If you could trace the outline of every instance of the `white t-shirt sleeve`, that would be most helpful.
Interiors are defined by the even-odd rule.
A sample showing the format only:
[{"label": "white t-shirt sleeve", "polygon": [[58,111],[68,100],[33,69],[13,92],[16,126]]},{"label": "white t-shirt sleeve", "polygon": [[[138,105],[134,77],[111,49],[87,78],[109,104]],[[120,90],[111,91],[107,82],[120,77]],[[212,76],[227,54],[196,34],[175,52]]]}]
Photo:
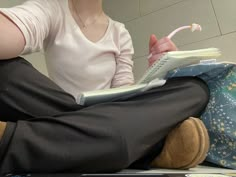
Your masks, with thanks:
[{"label": "white t-shirt sleeve", "polygon": [[124,25],[122,25],[120,29],[119,45],[120,51],[119,55],[116,56],[116,64],[117,62],[116,72],[112,81],[111,87],[113,88],[127,85],[131,85],[134,83],[133,66],[133,61],[132,59],[134,52],[132,41],[131,37],[127,29],[126,29]]},{"label": "white t-shirt sleeve", "polygon": [[54,10],[55,12],[55,7],[53,7],[52,0],[30,0],[20,5],[10,8],[0,8],[0,12],[2,13],[12,20],[18,27],[22,32],[24,36],[26,43],[25,47],[21,54],[27,54],[38,51],[42,49],[43,49],[43,44],[45,39],[48,35],[53,22],[55,22],[56,15],[52,15]]}]

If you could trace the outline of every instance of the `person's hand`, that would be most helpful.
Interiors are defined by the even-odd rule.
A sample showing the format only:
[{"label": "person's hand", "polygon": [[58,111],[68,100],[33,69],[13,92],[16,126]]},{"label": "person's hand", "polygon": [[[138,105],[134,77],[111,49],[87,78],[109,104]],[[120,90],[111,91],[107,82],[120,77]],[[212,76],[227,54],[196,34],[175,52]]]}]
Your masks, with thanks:
[{"label": "person's hand", "polygon": [[157,40],[157,39],[155,35],[151,35],[149,43],[149,54],[151,54],[151,56],[148,60],[149,64],[150,67],[156,60],[159,60],[164,53],[171,51],[176,51],[177,49],[176,45],[167,37],[161,38],[163,39]]}]

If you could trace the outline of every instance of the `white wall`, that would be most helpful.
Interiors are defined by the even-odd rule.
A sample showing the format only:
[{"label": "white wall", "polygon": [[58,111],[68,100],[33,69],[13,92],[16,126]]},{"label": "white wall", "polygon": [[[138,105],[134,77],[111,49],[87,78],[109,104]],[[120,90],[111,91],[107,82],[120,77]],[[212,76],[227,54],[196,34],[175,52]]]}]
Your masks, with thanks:
[{"label": "white wall", "polygon": [[132,36],[135,49],[135,56],[134,58],[135,64],[134,73],[137,80],[143,73],[147,67],[147,62],[146,57],[148,53],[148,42],[150,34],[155,34],[160,38],[168,34],[177,27],[190,24],[194,22],[202,25],[203,29],[202,33],[197,32],[193,33],[186,31],[179,33],[172,40],[177,44],[178,48],[184,50],[211,47],[216,47],[220,48],[223,54],[220,59],[236,62],[236,0],[105,0],[104,6],[108,14],[115,19],[125,23]]},{"label": "white wall", "polygon": [[[223,54],[221,59],[236,62],[236,9],[235,11],[236,4],[236,0],[104,0],[105,11],[113,18],[117,20],[125,23],[127,28],[130,32],[132,37],[135,49],[135,54],[134,58],[135,64],[134,72],[137,80],[141,76],[147,67],[147,62],[146,57],[148,53],[148,42],[150,34],[155,34],[160,38],[166,35],[177,27],[190,24],[194,22],[202,25],[203,29],[202,33],[197,32],[193,33],[186,31],[177,34],[173,39],[179,49],[193,49],[209,47],[216,47],[220,48]],[[25,57],[30,61],[43,73],[47,74],[43,55],[39,53]],[[25,0],[0,0],[0,7],[9,7],[23,2]]]}]

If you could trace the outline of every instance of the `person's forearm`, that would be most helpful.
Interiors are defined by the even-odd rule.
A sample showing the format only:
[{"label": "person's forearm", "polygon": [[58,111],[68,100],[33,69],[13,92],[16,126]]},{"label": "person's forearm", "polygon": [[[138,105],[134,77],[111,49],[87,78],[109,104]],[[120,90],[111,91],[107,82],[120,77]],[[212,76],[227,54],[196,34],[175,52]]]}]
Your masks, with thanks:
[{"label": "person's forearm", "polygon": [[2,14],[0,12],[0,60],[4,59],[8,59],[13,58],[19,55],[23,51],[25,44],[25,40],[23,35],[19,28],[10,20]]}]

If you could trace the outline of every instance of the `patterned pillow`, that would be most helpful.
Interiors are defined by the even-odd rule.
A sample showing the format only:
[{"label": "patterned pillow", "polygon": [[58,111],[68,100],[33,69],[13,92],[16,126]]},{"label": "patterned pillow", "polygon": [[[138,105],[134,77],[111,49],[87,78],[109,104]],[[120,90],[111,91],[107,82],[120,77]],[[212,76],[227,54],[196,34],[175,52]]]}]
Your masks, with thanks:
[{"label": "patterned pillow", "polygon": [[180,68],[172,71],[168,74],[167,78],[175,77],[188,76],[196,76],[200,78],[206,82],[209,88],[210,92],[210,99],[208,104],[204,112],[201,117],[207,128],[209,133],[211,147],[206,160],[212,163],[225,167],[236,169],[236,65],[224,63],[220,64],[214,63],[216,64],[201,64],[189,66],[184,68]]}]

